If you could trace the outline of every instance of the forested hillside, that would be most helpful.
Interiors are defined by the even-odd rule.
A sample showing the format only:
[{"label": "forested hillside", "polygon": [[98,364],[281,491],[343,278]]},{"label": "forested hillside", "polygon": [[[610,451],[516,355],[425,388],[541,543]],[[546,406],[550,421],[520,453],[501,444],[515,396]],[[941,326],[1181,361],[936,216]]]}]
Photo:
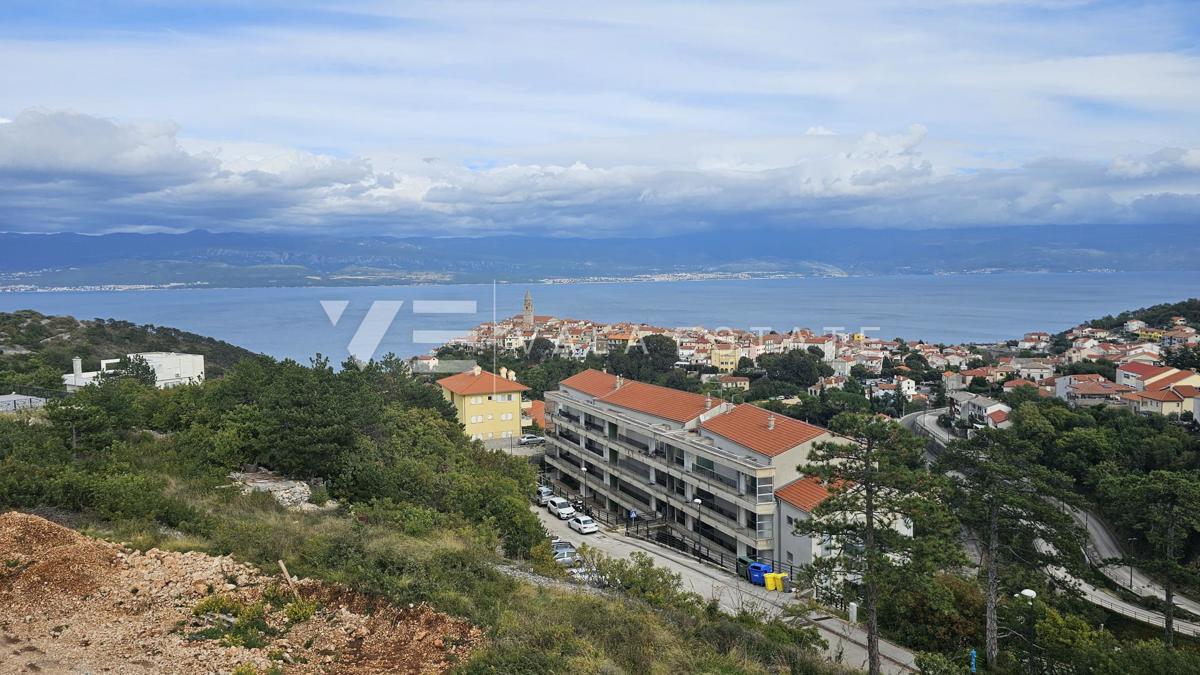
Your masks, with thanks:
[{"label": "forested hillside", "polygon": [[62,388],[61,375],[71,370],[73,356],[81,356],[85,370],[97,370],[101,359],[121,358],[135,352],[168,351],[203,354],[208,377],[219,377],[244,358],[254,356],[253,352],[222,341],[173,328],[134,324],[129,322],[110,319],[79,320],[68,316],[46,316],[30,309],[9,313],[0,313],[0,391],[17,387]]},{"label": "forested hillside", "polygon": [[1106,329],[1119,328],[1127,321],[1134,320],[1141,320],[1154,327],[1164,327],[1172,317],[1183,316],[1191,326],[1200,326],[1200,299],[1193,298],[1174,303],[1165,303],[1123,312],[1115,316],[1108,316],[1088,322],[1089,326]]},{"label": "forested hillside", "polygon": [[[844,673],[814,654],[815,631],[785,621],[723,614],[662,569],[617,561],[600,564],[611,589],[604,593],[570,591],[528,498],[536,478],[528,461],[490,450],[468,439],[436,388],[409,375],[402,363],[389,357],[360,369],[316,361],[310,366],[256,356],[236,364],[223,378],[167,390],[152,389],[133,378],[112,379],[86,388],[64,402],[52,401],[33,425],[18,417],[0,416],[0,509],[28,509],[110,540],[131,542],[136,549],[200,550],[271,568],[282,558],[294,574],[343,584],[399,606],[423,602],[485,629],[486,643],[456,669],[463,673],[686,672],[763,673]],[[246,464],[259,464],[297,478],[321,478],[314,502],[337,498],[336,511],[291,511],[263,494],[240,495],[226,476]]]}]

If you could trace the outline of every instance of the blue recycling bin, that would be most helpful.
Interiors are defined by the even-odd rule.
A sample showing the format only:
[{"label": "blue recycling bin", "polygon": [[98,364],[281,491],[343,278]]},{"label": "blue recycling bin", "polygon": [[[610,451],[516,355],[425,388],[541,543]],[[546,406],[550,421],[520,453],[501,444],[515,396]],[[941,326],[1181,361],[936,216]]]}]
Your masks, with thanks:
[{"label": "blue recycling bin", "polygon": [[765,574],[772,572],[772,566],[768,563],[755,562],[750,564],[747,569],[747,574],[749,581],[753,584],[761,586],[765,586]]}]

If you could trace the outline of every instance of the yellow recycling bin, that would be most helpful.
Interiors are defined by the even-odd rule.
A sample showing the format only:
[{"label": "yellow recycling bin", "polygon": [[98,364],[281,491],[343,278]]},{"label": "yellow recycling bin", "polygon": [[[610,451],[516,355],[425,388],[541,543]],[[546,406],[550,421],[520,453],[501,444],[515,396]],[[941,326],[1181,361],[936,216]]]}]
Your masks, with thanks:
[{"label": "yellow recycling bin", "polygon": [[768,573],[764,575],[766,590],[773,591],[780,591],[781,585],[779,577],[782,576],[778,573]]}]

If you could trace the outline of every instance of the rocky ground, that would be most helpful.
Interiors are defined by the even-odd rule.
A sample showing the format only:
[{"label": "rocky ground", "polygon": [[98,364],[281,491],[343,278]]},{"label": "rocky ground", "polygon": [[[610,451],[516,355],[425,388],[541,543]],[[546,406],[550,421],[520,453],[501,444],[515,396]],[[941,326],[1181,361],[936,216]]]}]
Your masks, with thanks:
[{"label": "rocky ground", "polygon": [[281,574],[270,575],[227,557],[215,557],[196,552],[137,551],[90,538],[36,516],[11,512],[0,514],[0,673],[233,673],[270,673],[440,673],[465,660],[483,638],[480,629],[424,606],[394,607],[331,584],[297,579],[294,593]]}]

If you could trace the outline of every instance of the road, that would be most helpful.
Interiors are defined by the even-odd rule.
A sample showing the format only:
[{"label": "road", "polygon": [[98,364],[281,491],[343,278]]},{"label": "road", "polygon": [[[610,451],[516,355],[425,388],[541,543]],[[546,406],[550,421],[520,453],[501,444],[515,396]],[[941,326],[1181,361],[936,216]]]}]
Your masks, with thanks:
[{"label": "road", "polygon": [[[1113,559],[1125,557],[1117,537],[1102,519],[1093,513],[1071,507],[1067,507],[1076,523],[1088,533],[1088,544],[1085,551],[1090,562],[1112,581],[1142,597],[1152,597],[1165,602],[1165,588],[1142,570],[1132,566],[1105,562]],[[1176,593],[1173,598],[1174,605],[1196,616],[1200,616],[1200,603],[1190,598]]]},{"label": "road", "polygon": [[[1088,533],[1085,553],[1089,561],[1113,582],[1143,597],[1153,597],[1165,602],[1165,589],[1142,570],[1126,565],[1107,563],[1111,559],[1125,557],[1118,538],[1100,517],[1084,510],[1067,507],[1075,522]],[[1166,620],[1163,614],[1140,607],[1072,576],[1062,568],[1050,568],[1047,572],[1061,580],[1068,581],[1079,588],[1086,600],[1133,619],[1161,627]],[[902,418],[901,423],[912,431],[933,440],[942,448],[951,438],[950,433],[938,426],[935,420],[946,408],[909,414]],[[1174,605],[1196,616],[1200,616],[1200,604],[1190,598],[1175,594]],[[1175,624],[1178,632],[1195,636],[1200,628],[1200,624],[1176,620]],[[927,458],[933,454],[927,451]]]},{"label": "road", "polygon": [[[532,507],[549,533],[577,544],[586,544],[609,556],[625,558],[637,551],[649,554],[657,566],[666,568],[681,575],[685,587],[707,599],[715,599],[726,612],[735,613],[744,608],[764,611],[769,615],[777,615],[792,601],[789,595],[766,590],[715,567],[697,561],[676,551],[625,535],[621,529],[605,530],[589,535],[580,535],[542,508]],[[816,627],[828,644],[824,655],[832,661],[867,670],[866,631],[859,626],[823,612],[812,611],[806,617],[810,624]],[[880,640],[883,672],[897,674],[916,673],[914,655],[900,646]]]}]

